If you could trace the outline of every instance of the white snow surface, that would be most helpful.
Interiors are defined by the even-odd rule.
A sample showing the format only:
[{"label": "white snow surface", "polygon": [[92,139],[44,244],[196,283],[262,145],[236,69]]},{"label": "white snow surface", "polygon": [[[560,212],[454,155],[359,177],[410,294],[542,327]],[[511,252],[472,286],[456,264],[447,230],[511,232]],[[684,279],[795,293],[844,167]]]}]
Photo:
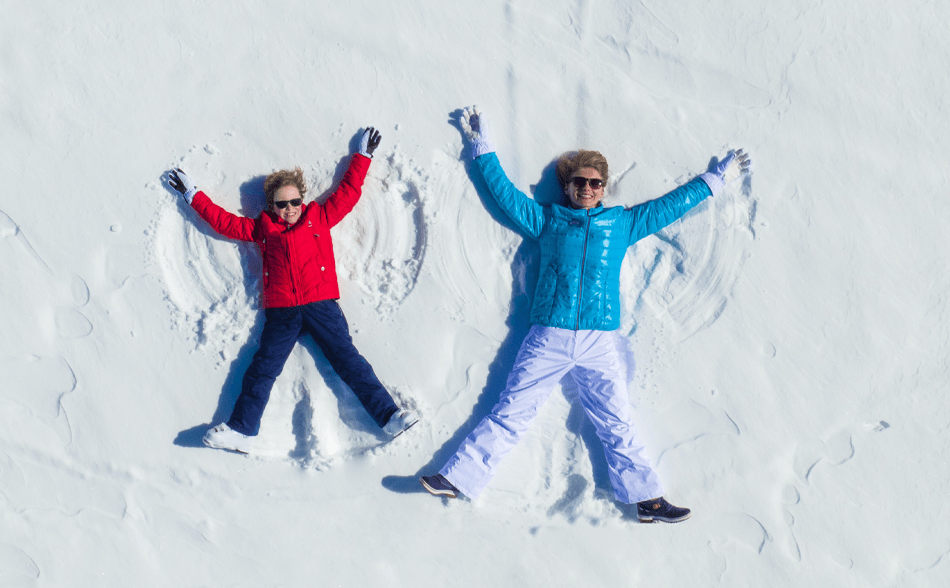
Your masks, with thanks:
[{"label": "white snow surface", "polygon": [[[948,341],[950,96],[950,2],[838,1],[554,0],[282,2],[37,1],[5,3],[0,34],[0,586],[950,586]],[[624,326],[639,364],[629,391],[638,424],[672,502],[693,508],[693,518],[678,525],[641,525],[611,495],[603,452],[568,383],[551,397],[528,434],[478,501],[437,499],[421,491],[416,477],[435,472],[497,398],[527,326],[538,249],[502,223],[476,186],[458,121],[459,110],[474,103],[488,113],[500,159],[517,187],[550,202],[553,160],[568,149],[598,148],[612,164],[608,203],[630,205],[657,197],[705,170],[712,159],[741,146],[753,155],[754,174],[630,250],[623,274]],[[276,386],[262,422],[259,452],[246,456],[202,447],[202,432],[229,415],[262,326],[257,248],[221,239],[160,180],[179,165],[224,208],[254,216],[262,210],[262,177],[276,169],[301,166],[315,196],[327,193],[339,178],[364,126],[383,132],[360,203],[334,231],[342,299],[357,345],[395,395],[424,417],[412,431],[388,444],[310,340],[298,344]]]}]

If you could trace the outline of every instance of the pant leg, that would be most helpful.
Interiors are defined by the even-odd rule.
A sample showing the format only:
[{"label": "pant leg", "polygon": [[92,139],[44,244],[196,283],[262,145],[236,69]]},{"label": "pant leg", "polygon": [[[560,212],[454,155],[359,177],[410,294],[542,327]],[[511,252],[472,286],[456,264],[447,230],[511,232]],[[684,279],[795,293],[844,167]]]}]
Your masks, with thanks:
[{"label": "pant leg", "polygon": [[251,363],[243,378],[242,390],[227,425],[232,429],[246,435],[257,435],[260,421],[276,378],[279,376],[301,332],[301,314],[298,307],[286,308],[266,309],[264,329],[261,336],[259,349],[255,353]]},{"label": "pant leg", "polygon": [[596,431],[604,446],[610,479],[618,501],[628,504],[663,496],[663,488],[634,429],[631,418],[626,374],[628,368],[624,351],[616,339],[619,335],[613,332],[593,331],[579,331],[575,358],[577,365],[571,373],[577,383],[579,398],[585,411],[595,426]]},{"label": "pant leg", "polygon": [[535,325],[531,328],[519,351],[514,367],[509,375],[506,388],[501,394],[499,401],[492,410],[467,437],[457,451],[439,472],[469,498],[475,499],[493,477],[501,460],[519,441],[543,404],[556,386],[573,365],[568,350],[572,331]]},{"label": "pant leg", "polygon": [[335,300],[326,300],[302,306],[304,327],[313,337],[334,370],[354,393],[360,402],[379,427],[383,427],[399,409],[389,393],[379,380],[370,364],[354,346],[344,314]]}]

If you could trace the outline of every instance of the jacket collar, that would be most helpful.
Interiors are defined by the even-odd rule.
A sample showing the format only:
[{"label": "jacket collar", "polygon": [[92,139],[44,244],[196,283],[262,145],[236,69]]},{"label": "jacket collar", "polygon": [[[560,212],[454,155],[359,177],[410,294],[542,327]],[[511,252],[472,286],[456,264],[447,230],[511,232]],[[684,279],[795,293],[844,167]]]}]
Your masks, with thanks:
[{"label": "jacket collar", "polygon": [[607,208],[603,206],[603,202],[598,202],[597,206],[591,209],[580,209],[570,206],[569,204],[555,203],[556,206],[559,206],[567,211],[572,215],[593,216],[598,215],[607,210]]}]

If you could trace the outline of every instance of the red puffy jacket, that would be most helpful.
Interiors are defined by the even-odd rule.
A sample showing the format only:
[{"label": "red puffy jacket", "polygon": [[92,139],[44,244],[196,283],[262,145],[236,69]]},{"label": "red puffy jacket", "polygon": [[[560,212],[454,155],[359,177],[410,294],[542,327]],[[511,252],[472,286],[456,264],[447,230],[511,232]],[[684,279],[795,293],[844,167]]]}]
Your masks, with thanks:
[{"label": "red puffy jacket", "polygon": [[292,307],[323,300],[340,298],[330,229],[351,211],[361,195],[361,188],[371,160],[356,153],[339,186],[323,204],[312,203],[306,204],[298,221],[290,226],[269,209],[254,219],[233,214],[214,204],[207,195],[200,191],[193,197],[192,206],[211,226],[215,231],[228,238],[256,242],[263,257],[263,307],[268,308]]}]

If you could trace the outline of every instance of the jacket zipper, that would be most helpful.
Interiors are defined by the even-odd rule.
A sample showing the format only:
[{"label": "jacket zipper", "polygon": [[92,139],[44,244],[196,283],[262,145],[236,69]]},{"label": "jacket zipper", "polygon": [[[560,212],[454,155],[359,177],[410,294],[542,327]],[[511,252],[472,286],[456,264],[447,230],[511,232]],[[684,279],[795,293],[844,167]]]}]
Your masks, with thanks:
[{"label": "jacket zipper", "polygon": [[589,236],[590,218],[590,214],[588,210],[586,219],[586,223],[582,261],[579,284],[578,287],[578,300],[576,325],[574,331],[579,330],[580,322],[580,314],[582,301],[581,298],[583,291],[583,286],[586,264],[586,255]]},{"label": "jacket zipper", "polygon": [[294,306],[299,306],[299,299],[297,289],[298,278],[296,268],[293,262],[295,249],[293,235],[289,234],[289,227],[283,232],[287,237],[287,260],[290,271],[292,293],[294,301]]}]

